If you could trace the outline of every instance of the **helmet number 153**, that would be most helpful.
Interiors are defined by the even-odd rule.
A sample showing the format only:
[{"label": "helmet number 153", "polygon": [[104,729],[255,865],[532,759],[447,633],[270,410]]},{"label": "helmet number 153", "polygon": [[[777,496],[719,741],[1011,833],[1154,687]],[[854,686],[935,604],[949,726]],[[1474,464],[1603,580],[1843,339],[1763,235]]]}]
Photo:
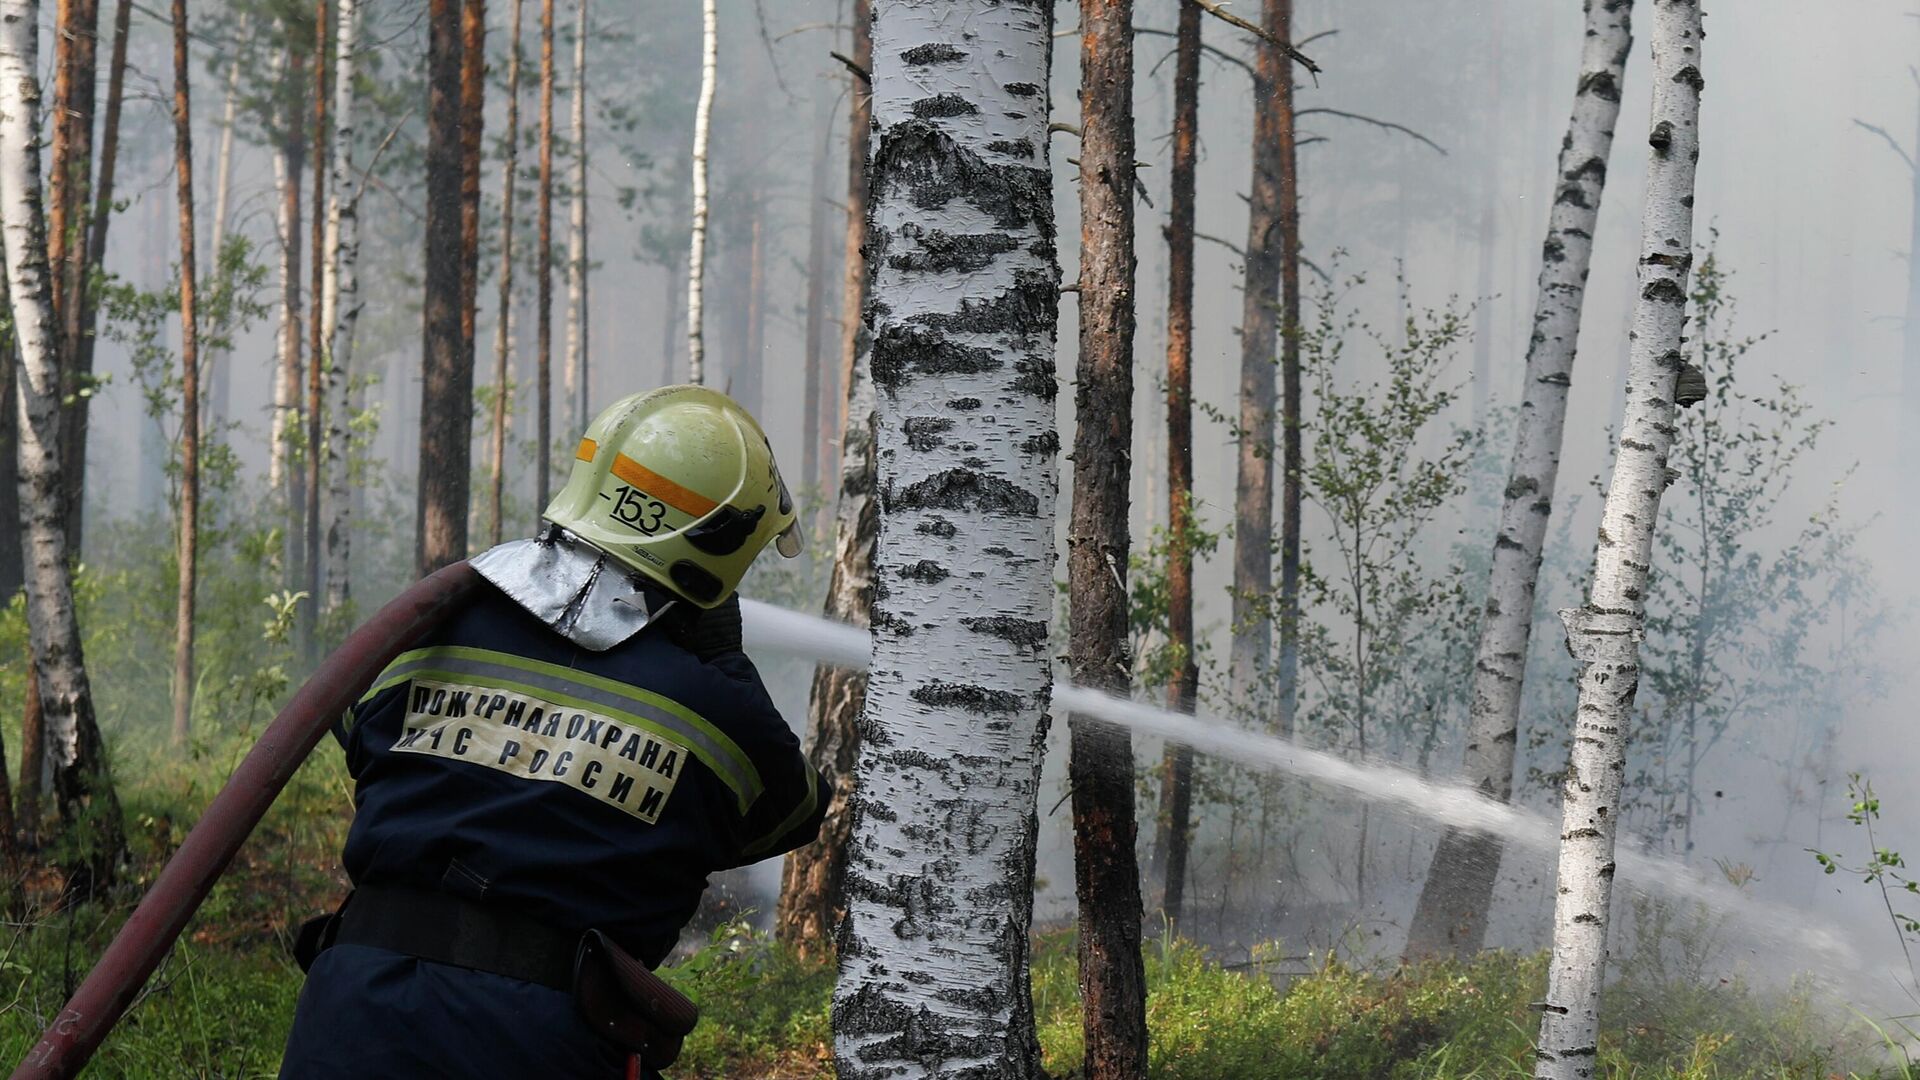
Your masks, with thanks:
[{"label": "helmet number 153", "polygon": [[667,508],[664,504],[628,485],[623,484],[616,488],[613,494],[602,492],[601,497],[609,499],[613,502],[611,513],[615,520],[645,535],[652,536],[661,528]]}]

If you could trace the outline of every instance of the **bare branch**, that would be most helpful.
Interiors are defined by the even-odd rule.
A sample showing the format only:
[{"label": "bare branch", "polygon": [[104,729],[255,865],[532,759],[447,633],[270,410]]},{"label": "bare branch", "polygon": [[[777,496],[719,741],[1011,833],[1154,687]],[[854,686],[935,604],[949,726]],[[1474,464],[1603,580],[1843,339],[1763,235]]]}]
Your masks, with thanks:
[{"label": "bare branch", "polygon": [[1082,132],[1079,125],[1059,121],[1049,122],[1048,129],[1049,133],[1064,133],[1073,135],[1077,138],[1081,136]]},{"label": "bare branch", "polygon": [[1224,247],[1236,255],[1244,259],[1246,254],[1243,248],[1225,239],[1212,235],[1195,231],[1193,235],[1196,239],[1205,240]]},{"label": "bare branch", "polygon": [[[1210,55],[1221,61],[1238,67],[1257,80],[1257,75],[1253,66],[1245,60],[1215,46],[1203,43],[1201,47],[1203,54]],[[1175,32],[1156,28],[1136,27],[1133,33],[1156,36],[1175,37]],[[1155,66],[1155,70],[1166,61],[1164,56]],[[1175,55],[1171,51],[1168,56]]]},{"label": "bare branch", "polygon": [[1227,11],[1218,0],[1191,0],[1202,10],[1232,25],[1256,35],[1271,45],[1280,49],[1289,57],[1315,75],[1323,71],[1316,63],[1289,43],[1271,34],[1262,27]]},{"label": "bare branch", "polygon": [[1296,111],[1295,118],[1318,114],[1323,114],[1356,121],[1376,126],[1386,130],[1402,133],[1415,140],[1428,146],[1443,156],[1448,154],[1447,150],[1426,136],[1404,125],[1342,110],[1325,107],[1315,107]]},{"label": "bare branch", "polygon": [[409,108],[396,122],[378,146],[362,173],[359,181],[347,205],[357,209],[369,183],[373,180],[373,175],[382,157],[405,125],[413,117],[413,109]]},{"label": "bare branch", "polygon": [[826,30],[839,31],[847,28],[843,24],[832,22],[818,22],[801,24],[782,32],[774,37],[775,43],[783,42],[788,38],[803,33],[820,30]]},{"label": "bare branch", "polygon": [[1902,158],[1910,170],[1915,170],[1920,167],[1916,165],[1914,157],[1909,154],[1890,133],[1883,128],[1855,118],[1854,124],[1884,139],[1891,149]]},{"label": "bare branch", "polygon": [[837,51],[830,51],[829,55],[843,65],[866,85],[871,86],[872,80],[870,72],[851,58]]},{"label": "bare branch", "polygon": [[755,0],[755,9],[759,32],[766,54],[769,66],[773,72],[776,84],[789,102],[797,103],[799,99],[787,84],[774,44],[775,40],[769,31],[764,4],[764,0]]}]

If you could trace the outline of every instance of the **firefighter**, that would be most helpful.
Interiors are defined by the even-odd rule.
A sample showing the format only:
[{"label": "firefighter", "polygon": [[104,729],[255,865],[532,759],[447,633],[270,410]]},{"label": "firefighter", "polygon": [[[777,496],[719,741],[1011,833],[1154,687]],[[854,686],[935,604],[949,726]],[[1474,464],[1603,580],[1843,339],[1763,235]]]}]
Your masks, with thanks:
[{"label": "firefighter", "polygon": [[596,418],[579,445],[569,482],[547,508],[537,537],[496,547],[472,561],[486,584],[419,648],[397,657],[337,728],[355,782],[356,814],[341,858],[355,888],[337,914],[304,927],[299,951],[309,969],[282,1064],[284,1078],[619,1078],[637,1053],[646,1077],[671,1056],[692,1017],[648,972],[666,957],[697,905],[710,873],[781,854],[812,840],[826,809],[825,788],[742,650],[737,584],[764,546],[793,558],[801,546],[794,505],[757,421],[721,392],[679,385],[625,398]]}]

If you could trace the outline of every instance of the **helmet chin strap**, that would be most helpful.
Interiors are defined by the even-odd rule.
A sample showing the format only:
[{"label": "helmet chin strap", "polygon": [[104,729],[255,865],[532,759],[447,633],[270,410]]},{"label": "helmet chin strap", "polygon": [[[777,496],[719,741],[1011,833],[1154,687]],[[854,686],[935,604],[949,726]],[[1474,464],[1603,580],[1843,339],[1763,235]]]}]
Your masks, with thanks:
[{"label": "helmet chin strap", "polygon": [[641,631],[678,602],[652,583],[558,525],[548,525],[537,538],[510,542],[493,548],[470,560],[477,572],[542,623],[581,647],[597,653],[615,647]]}]

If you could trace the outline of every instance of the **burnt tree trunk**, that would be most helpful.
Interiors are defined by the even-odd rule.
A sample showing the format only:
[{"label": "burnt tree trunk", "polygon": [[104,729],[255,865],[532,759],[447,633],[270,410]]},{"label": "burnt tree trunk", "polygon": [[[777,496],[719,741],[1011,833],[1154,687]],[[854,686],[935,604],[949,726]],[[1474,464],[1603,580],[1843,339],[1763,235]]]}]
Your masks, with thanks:
[{"label": "burnt tree trunk", "polygon": [[[1169,711],[1189,714],[1196,709],[1199,672],[1194,652],[1193,602],[1192,499],[1193,482],[1191,368],[1193,342],[1194,238],[1202,10],[1191,0],[1182,0],[1176,36],[1172,154],[1168,224],[1169,270],[1166,375],[1169,534],[1168,601],[1168,645],[1178,665],[1167,695]],[[1153,851],[1161,893],[1161,909],[1169,922],[1177,925],[1182,918],[1191,826],[1193,750],[1184,744],[1171,743],[1166,747],[1158,822]]]},{"label": "burnt tree trunk", "polygon": [[485,0],[462,0],[460,21],[461,35],[460,112],[460,334],[461,362],[466,371],[470,400],[472,373],[476,357],[478,276],[480,238],[486,58],[485,43],[486,22]]},{"label": "burnt tree trunk", "polygon": [[462,133],[461,101],[462,61],[460,0],[428,0],[428,85],[429,89],[423,323],[423,373],[418,480],[416,571],[420,577],[466,556],[471,413],[472,363],[463,363],[462,313],[464,290],[461,225]]},{"label": "burnt tree trunk", "polygon": [[[1076,684],[1124,697],[1130,690],[1129,606],[1127,584],[1133,403],[1135,138],[1133,120],[1132,0],[1081,0],[1081,71],[1079,343],[1076,382],[1071,514],[1067,543],[1069,598],[1069,665]],[[1122,1080],[1146,1075],[1145,979],[1141,953],[1142,902],[1136,852],[1133,757],[1129,732],[1104,720],[1069,716],[1081,1000],[1088,1080]]]},{"label": "burnt tree trunk", "polygon": [[[1293,733],[1298,659],[1303,484],[1302,413],[1303,406],[1299,340],[1301,297],[1301,252],[1296,130],[1292,64],[1281,48],[1268,42],[1261,50],[1262,58],[1272,60],[1266,83],[1274,99],[1279,177],[1278,247],[1280,260],[1281,404],[1281,514],[1279,626],[1279,654],[1275,680],[1277,730],[1288,737]],[[1268,3],[1265,30],[1274,41],[1291,41],[1292,0]]]},{"label": "burnt tree trunk", "polygon": [[[843,410],[834,561],[825,608],[826,616],[866,628],[873,597],[872,566],[878,526],[875,479],[872,384],[868,365],[869,341],[862,318],[871,277],[863,253],[868,201],[868,160],[872,111],[870,84],[855,74],[850,89],[845,260],[842,305],[841,384],[847,389]],[[852,823],[849,809],[859,745],[858,723],[865,706],[867,675],[859,670],[822,667],[814,675],[809,710],[807,743],[810,760],[832,781],[829,809],[817,840],[787,856],[775,926],[780,939],[808,956],[828,951],[845,910],[844,880]],[[864,72],[872,68],[871,0],[855,0],[852,57]]]}]

